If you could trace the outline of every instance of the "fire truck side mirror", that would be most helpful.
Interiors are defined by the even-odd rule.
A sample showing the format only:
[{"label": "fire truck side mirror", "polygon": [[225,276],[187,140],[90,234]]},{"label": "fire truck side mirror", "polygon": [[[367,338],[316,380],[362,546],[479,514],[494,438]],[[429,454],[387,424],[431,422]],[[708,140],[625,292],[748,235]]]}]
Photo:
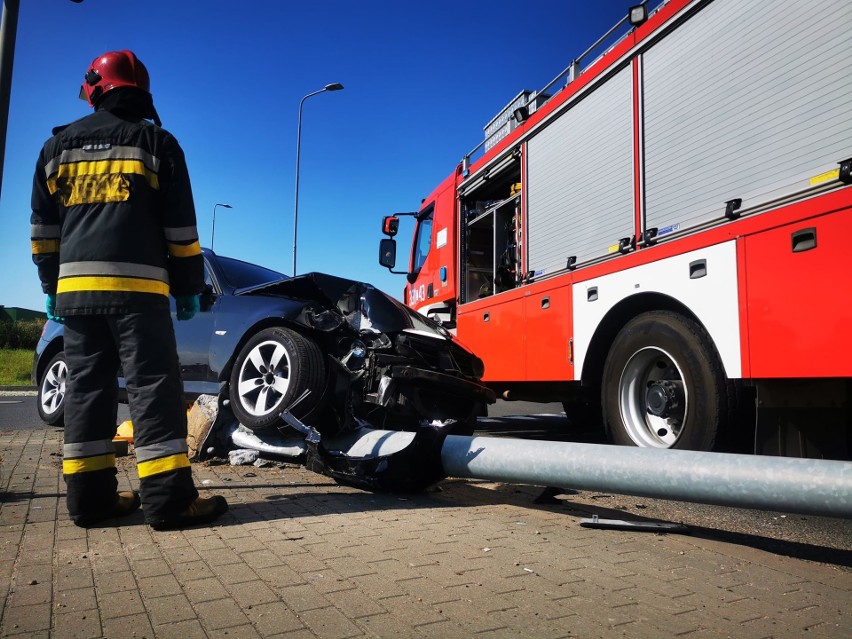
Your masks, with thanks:
[{"label": "fire truck side mirror", "polygon": [[379,261],[380,265],[390,269],[394,268],[396,260],[396,240],[389,238],[385,238],[380,241],[380,250]]},{"label": "fire truck side mirror", "polygon": [[395,216],[385,216],[383,219],[383,233],[391,237],[395,236],[397,234],[399,226],[399,219]]}]

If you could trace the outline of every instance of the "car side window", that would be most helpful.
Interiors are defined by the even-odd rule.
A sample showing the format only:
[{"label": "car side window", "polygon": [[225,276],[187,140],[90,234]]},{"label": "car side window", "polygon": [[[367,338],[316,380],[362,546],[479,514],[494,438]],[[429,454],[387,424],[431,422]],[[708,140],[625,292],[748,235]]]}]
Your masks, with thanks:
[{"label": "car side window", "polygon": [[218,294],[220,293],[216,282],[214,278],[209,264],[205,260],[204,265],[204,281],[205,287],[209,287],[212,292]]}]

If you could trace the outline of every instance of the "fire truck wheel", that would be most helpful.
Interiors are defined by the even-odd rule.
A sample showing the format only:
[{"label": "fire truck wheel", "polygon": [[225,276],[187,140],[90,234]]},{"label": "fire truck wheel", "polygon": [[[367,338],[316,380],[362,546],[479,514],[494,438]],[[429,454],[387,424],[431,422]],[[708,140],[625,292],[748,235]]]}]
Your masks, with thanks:
[{"label": "fire truck wheel", "polygon": [[612,443],[644,447],[673,448],[708,451],[714,449],[718,434],[723,430],[728,419],[729,385],[709,335],[697,322],[673,312],[656,311],[642,314],[630,321],[616,336],[607,358],[602,379],[602,409],[607,436]]},{"label": "fire truck wheel", "polygon": [[316,343],[302,335],[286,328],[275,327],[263,330],[249,339],[236,358],[230,377],[230,391],[231,407],[240,424],[254,431],[271,430],[283,424],[279,417],[306,389],[311,393],[293,408],[292,414],[299,419],[309,417],[321,399],[326,373],[326,366],[322,352]]}]

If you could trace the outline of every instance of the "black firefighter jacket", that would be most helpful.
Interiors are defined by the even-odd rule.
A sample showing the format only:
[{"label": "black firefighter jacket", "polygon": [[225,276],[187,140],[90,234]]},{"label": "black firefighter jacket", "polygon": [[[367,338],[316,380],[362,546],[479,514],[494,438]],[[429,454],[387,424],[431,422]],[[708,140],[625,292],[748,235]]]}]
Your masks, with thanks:
[{"label": "black firefighter jacket", "polygon": [[203,289],[203,260],[199,243],[190,182],[182,149],[171,133],[143,119],[121,117],[103,109],[55,131],[55,135],[45,143],[36,166],[32,198],[31,235],[33,260],[37,266],[44,293],[57,295],[56,316],[137,312],[159,306],[168,308],[168,293],[176,297],[200,293]]}]

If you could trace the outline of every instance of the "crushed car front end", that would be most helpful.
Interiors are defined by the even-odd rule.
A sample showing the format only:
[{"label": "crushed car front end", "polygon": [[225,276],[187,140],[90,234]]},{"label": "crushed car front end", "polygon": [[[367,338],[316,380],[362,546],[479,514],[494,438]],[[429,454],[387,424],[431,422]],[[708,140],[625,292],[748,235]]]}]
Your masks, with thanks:
[{"label": "crushed car front end", "polygon": [[313,427],[323,434],[335,434],[364,423],[376,428],[408,431],[427,422],[453,423],[459,432],[472,430],[476,417],[485,414],[487,404],[495,402],[494,393],[480,382],[484,368],[481,360],[457,341],[455,337],[438,324],[410,309],[372,285],[318,273],[305,275],[240,293],[300,300],[299,308],[288,319],[292,326],[317,342],[328,358],[328,379],[319,402],[328,410],[312,411]]}]

